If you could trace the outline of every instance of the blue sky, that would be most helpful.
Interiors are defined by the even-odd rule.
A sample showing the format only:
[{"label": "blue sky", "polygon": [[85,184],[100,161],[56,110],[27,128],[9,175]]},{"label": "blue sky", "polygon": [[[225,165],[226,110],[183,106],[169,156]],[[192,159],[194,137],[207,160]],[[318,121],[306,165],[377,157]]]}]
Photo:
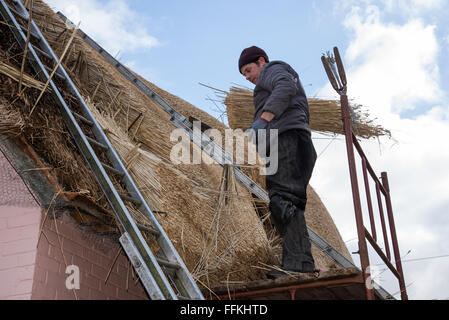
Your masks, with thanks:
[{"label": "blue sky", "polygon": [[[157,6],[150,11],[156,16],[165,17],[166,28],[157,36],[167,44],[151,51],[149,55],[159,62],[154,65],[162,82],[166,82],[169,87],[173,87],[173,91],[195,105],[207,108],[211,104],[204,99],[211,91],[198,86],[198,82],[203,82],[218,88],[227,89],[233,81],[248,85],[238,72],[237,61],[242,49],[254,44],[264,48],[272,59],[286,60],[295,67],[302,76],[305,87],[310,95],[314,95],[326,80],[323,74],[315,71],[321,67],[320,56],[324,49],[329,48],[336,44],[343,45],[346,40],[339,36],[344,30],[328,28],[313,18],[318,9],[311,6],[298,5],[298,1],[287,1],[281,6],[273,6],[271,1],[261,1],[257,3],[242,0],[240,3],[201,1],[190,3],[177,1],[172,5]],[[172,83],[176,78],[176,86]]]},{"label": "blue sky", "polygon": [[[447,59],[449,47],[448,2],[444,0],[403,0],[241,1],[200,1],[48,0],[51,6],[66,13],[75,23],[81,20],[81,28],[114,54],[119,53],[120,60],[160,87],[217,116],[213,111],[214,106],[207,98],[216,98],[212,90],[199,86],[199,82],[224,90],[236,83],[252,87],[238,72],[237,62],[241,49],[253,45],[263,46],[272,60],[284,60],[293,66],[299,74],[308,96],[336,97],[329,85],[320,60],[321,54],[338,46],[345,62],[348,75],[350,98],[366,106],[377,122],[392,131],[394,139],[364,140],[362,145],[376,171],[389,171],[393,202],[401,251],[406,260],[449,254],[446,244],[449,239],[449,172],[447,165],[449,161],[449,104],[448,89],[449,64]],[[356,250],[356,242],[352,240],[356,235],[344,142],[340,137],[334,141],[322,140],[315,133],[314,145],[320,154],[311,183],[327,206],[351,252]],[[449,258],[404,262],[410,299],[448,299]],[[397,285],[393,278],[385,272],[380,279],[381,284],[392,293],[397,293]],[[355,262],[359,263],[359,256],[353,256]],[[373,257],[373,264],[379,262]]]}]

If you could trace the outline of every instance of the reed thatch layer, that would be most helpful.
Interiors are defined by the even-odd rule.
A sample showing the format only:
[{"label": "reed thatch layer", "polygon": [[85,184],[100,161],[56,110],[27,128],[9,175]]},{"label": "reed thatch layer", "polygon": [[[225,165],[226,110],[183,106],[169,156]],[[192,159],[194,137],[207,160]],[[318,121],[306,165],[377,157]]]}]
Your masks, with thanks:
[{"label": "reed thatch layer", "polygon": [[[250,127],[254,119],[254,114],[253,91],[240,87],[233,87],[229,90],[231,91],[220,96],[227,108],[227,114],[230,127],[234,129],[238,128],[244,130]],[[340,102],[333,100],[309,99],[310,117],[310,126],[312,130],[326,133],[337,134],[344,134],[342,119]],[[391,136],[390,132],[380,126],[374,124],[374,121],[369,119],[369,114],[363,111],[361,105],[353,104],[351,106],[354,112],[355,120],[353,123],[353,129],[355,134],[363,138],[368,138],[386,135]]]},{"label": "reed thatch layer", "polygon": [[[18,83],[7,76],[0,73],[1,104],[7,108],[2,110],[2,122],[7,121],[20,123],[22,135],[39,155],[46,168],[52,168],[51,172],[65,191],[80,192],[88,192],[92,201],[101,201],[101,191],[94,179],[93,175],[81,155],[75,152],[76,146],[67,131],[60,115],[56,109],[54,100],[48,93],[44,94],[40,104],[39,112],[30,116],[30,111],[40,92],[38,89],[31,87],[18,94]],[[0,56],[11,65],[20,68],[22,60],[22,51],[16,43],[9,29],[5,25],[0,25],[1,39],[0,44]],[[35,74],[27,63],[24,72],[30,75]],[[14,113],[14,121],[7,120]]]},{"label": "reed thatch layer", "polygon": [[135,181],[139,185],[139,189],[142,193],[149,203],[153,205],[153,209],[160,207],[160,199],[163,192],[157,176],[154,169],[161,160],[150,152],[140,149],[140,145],[133,143],[127,134],[121,130],[114,120],[111,115],[103,114],[88,100],[88,106],[100,125],[106,133],[109,140],[117,153],[120,155],[124,165]]},{"label": "reed thatch layer", "polygon": [[[195,265],[191,271],[194,276],[209,287],[228,281],[246,281],[250,279],[262,278],[263,274],[256,268],[260,262],[272,262],[271,253],[268,240],[260,220],[256,215],[247,191],[241,186],[235,184],[235,178],[228,181],[230,192],[222,187],[228,176],[221,166],[203,166],[192,169],[192,174],[208,172],[214,179],[213,183],[202,186],[192,182],[192,177],[186,177],[182,172],[163,182],[171,191],[164,199],[162,210],[168,214],[160,217],[160,221],[168,231],[188,265]],[[160,176],[168,176],[170,168],[164,165],[159,167]],[[171,170],[183,170],[181,166]],[[187,211],[185,207],[193,208]],[[224,176],[221,183],[220,176]]]},{"label": "reed thatch layer", "polygon": [[[273,230],[263,225],[259,216],[266,217],[267,203],[254,202],[250,193],[242,186],[236,182],[231,170],[203,162],[197,165],[184,164],[176,165],[170,161],[171,150],[179,142],[169,139],[174,128],[167,114],[160,109],[79,38],[75,37],[63,64],[99,121],[123,161],[129,170],[161,224],[195,278],[204,286],[211,287],[231,281],[245,281],[264,278],[260,264],[274,264],[280,253],[279,238]],[[22,96],[17,96],[17,83],[12,79],[6,86],[0,88],[6,104],[19,112],[23,126],[23,136],[41,157],[65,191],[85,194],[100,206],[108,210],[108,205],[91,172],[66,129],[50,94],[45,93],[31,116],[30,111],[39,94],[38,89],[28,88]],[[34,5],[34,19],[57,55],[61,55],[70,37],[70,31],[54,12],[40,0],[35,0]],[[147,82],[161,96],[187,117],[193,116],[222,131],[227,127],[201,110]],[[21,52],[7,28],[1,26],[0,56],[17,68],[21,63]],[[333,223],[327,212],[321,211],[328,219],[315,215],[326,224],[316,224],[318,234],[326,234],[328,242],[340,244],[344,248],[336,229],[328,229]],[[141,224],[150,225],[148,220],[132,205],[127,208]],[[331,268],[333,264],[324,257],[321,262],[319,256],[324,253],[314,251],[318,266],[323,269]],[[264,185],[264,178],[258,174],[258,169],[247,169],[253,173],[254,179]],[[157,246],[151,236],[144,234],[150,246],[157,251]],[[76,112],[77,102],[69,98],[68,92],[62,92]],[[202,150],[188,142],[188,149],[199,155]],[[118,191],[124,193],[120,182],[112,179]],[[310,223],[314,224],[315,214],[311,210]],[[30,76],[34,74],[27,64],[25,70]],[[1,74],[0,79],[10,79]],[[5,118],[3,110],[0,117]]]}]

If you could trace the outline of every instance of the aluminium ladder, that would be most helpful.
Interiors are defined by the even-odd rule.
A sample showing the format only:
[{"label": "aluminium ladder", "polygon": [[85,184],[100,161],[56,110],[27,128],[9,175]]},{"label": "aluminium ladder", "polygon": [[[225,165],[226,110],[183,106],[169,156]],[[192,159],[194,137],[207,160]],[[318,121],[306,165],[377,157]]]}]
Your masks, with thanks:
[{"label": "aluminium ladder", "polygon": [[[55,82],[51,80],[49,84],[53,95],[60,108],[60,112],[67,126],[81,153],[89,165],[122,227],[124,232],[120,239],[121,244],[139,276],[150,298],[154,300],[204,299],[203,295],[174,247],[145,201],[137,187],[109,141],[66,71],[61,64],[57,70],[56,74],[64,83],[65,87],[78,102],[83,114],[72,111],[68,106]],[[0,14],[11,30],[23,50],[28,45],[28,60],[45,83],[50,77],[48,71],[53,69],[42,62],[49,61],[55,66],[58,61],[57,57],[35,23],[30,18],[28,11],[19,0],[0,0]],[[140,225],[134,221],[125,205],[125,201],[132,203],[147,217],[152,224],[152,228]],[[153,254],[143,237],[142,230],[155,236],[161,250],[158,258]],[[112,174],[126,186],[127,195],[120,194],[114,186],[108,173]],[[89,127],[95,139],[86,136],[77,120]],[[26,26],[30,20],[31,24],[31,41],[27,42],[27,28],[20,24],[19,20]],[[100,162],[97,153],[105,154],[111,165]]]},{"label": "aluminium ladder", "polygon": [[[143,93],[159,106],[163,110],[171,116],[171,122],[178,128],[182,129],[189,136],[191,140],[220,165],[233,164],[236,177],[248,190],[261,200],[268,201],[269,199],[268,193],[260,186],[246,175],[241,170],[233,160],[233,157],[207,136],[199,130],[194,130],[193,124],[184,116],[163,99],[152,89],[142,81],[132,72],[122,64],[85,33],[81,30],[78,30],[78,34],[91,48],[97,52],[119,72],[139,89]],[[334,248],[311,228],[307,226],[310,239],[316,246],[340,266],[346,268],[356,266],[342,254]],[[57,13],[66,24],[72,28],[76,26],[63,14],[59,12]]]}]

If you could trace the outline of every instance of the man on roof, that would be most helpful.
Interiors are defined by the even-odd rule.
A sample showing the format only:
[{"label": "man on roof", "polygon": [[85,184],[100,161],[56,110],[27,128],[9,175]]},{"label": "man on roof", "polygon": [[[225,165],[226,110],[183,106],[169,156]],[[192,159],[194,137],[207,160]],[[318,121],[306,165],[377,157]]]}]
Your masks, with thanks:
[{"label": "man on roof", "polygon": [[[266,175],[266,183],[270,200],[269,209],[276,228],[282,237],[283,243],[282,263],[280,267],[284,270],[305,273],[317,273],[311,251],[311,245],[304,215],[307,201],[307,189],[317,157],[315,149],[312,142],[309,124],[309,108],[306,95],[298,76],[294,69],[286,63],[281,61],[270,61],[265,51],[258,47],[253,46],[243,50],[239,60],[239,72],[256,86],[254,90],[254,101],[255,109],[254,122],[248,131],[250,135],[257,136],[258,130],[268,130],[278,129],[278,169],[276,173]],[[268,277],[273,278],[286,275],[286,273],[273,270],[268,273]]]}]

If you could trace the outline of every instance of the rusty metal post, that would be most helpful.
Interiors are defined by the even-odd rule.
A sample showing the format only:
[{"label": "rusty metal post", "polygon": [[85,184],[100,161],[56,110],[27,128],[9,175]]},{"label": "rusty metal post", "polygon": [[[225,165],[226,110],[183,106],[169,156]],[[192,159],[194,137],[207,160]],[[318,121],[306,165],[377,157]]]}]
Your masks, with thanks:
[{"label": "rusty metal post", "polygon": [[289,290],[290,294],[290,298],[292,301],[296,300],[296,291],[298,290],[294,289],[290,289],[292,290]]},{"label": "rusty metal post", "polygon": [[367,282],[370,278],[369,266],[370,264],[369,260],[367,244],[365,236],[365,228],[363,223],[363,219],[361,205],[357,176],[352,133],[351,120],[349,109],[349,102],[346,94],[341,94],[341,101],[342,115],[345,134],[349,168],[351,184],[352,188],[353,200],[358,236],[359,252],[364,280],[367,300],[374,300],[375,298],[373,289],[366,286]]},{"label": "rusty metal post", "polygon": [[364,179],[365,189],[367,200],[368,209],[371,227],[372,235],[373,239],[377,242],[377,237],[375,223],[372,204],[371,195],[367,170],[367,160],[363,155],[362,160],[362,167]]},{"label": "rusty metal post", "polygon": [[385,222],[382,200],[380,188],[380,182],[376,180],[376,190],[377,198],[378,202],[379,214],[381,221],[382,230],[383,234],[385,248],[387,257],[389,261],[391,261],[390,246],[389,247],[388,235]]},{"label": "rusty metal post", "polygon": [[400,276],[399,282],[401,293],[401,300],[408,300],[408,298],[403,271],[398,242],[393,213],[391,201],[390,191],[388,179],[388,176],[386,172],[382,172],[381,176],[382,178],[382,183],[386,191],[386,204],[389,223],[391,233],[392,243],[395,258],[396,268]]}]

